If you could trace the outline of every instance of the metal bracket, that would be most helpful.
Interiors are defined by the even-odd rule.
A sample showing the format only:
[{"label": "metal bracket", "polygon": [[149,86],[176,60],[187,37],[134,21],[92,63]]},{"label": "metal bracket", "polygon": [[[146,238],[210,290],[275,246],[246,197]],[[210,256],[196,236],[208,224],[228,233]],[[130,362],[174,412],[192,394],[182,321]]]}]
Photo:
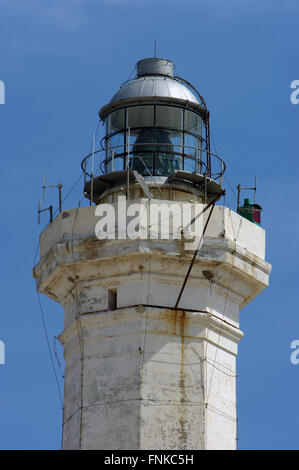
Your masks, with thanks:
[{"label": "metal bracket", "polygon": [[257,182],[257,178],[255,175],[255,186],[253,187],[241,187],[241,186],[239,183],[237,187],[238,193],[237,208],[237,212],[238,212],[240,205],[240,196],[241,190],[245,189],[248,190],[253,190],[254,192],[254,202],[256,202],[256,198]]},{"label": "metal bracket", "polygon": [[48,210],[50,215],[50,223],[52,223],[53,217],[53,207],[51,204],[49,207],[42,209],[41,208],[41,202],[39,198],[38,200],[38,213],[37,222],[39,226],[40,224],[40,214]]},{"label": "metal bracket", "polygon": [[59,210],[60,214],[62,210],[62,189],[63,185],[59,183],[60,184],[54,185],[45,185],[45,178],[43,174],[43,198],[45,201],[45,189],[52,188],[57,188],[59,193]]},{"label": "metal bracket", "polygon": [[152,195],[151,194],[148,186],[142,176],[135,170],[133,170],[133,173],[135,178],[141,187],[148,198],[148,199],[152,199]]}]

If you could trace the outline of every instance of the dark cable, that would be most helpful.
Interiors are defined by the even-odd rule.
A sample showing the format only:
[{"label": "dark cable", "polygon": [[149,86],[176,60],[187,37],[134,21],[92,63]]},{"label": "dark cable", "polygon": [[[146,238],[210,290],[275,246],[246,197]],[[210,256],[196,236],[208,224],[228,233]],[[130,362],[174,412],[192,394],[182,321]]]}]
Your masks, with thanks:
[{"label": "dark cable", "polygon": [[38,301],[39,303],[42,320],[46,338],[48,348],[51,360],[51,362],[54,374],[58,392],[62,408],[63,410],[63,401],[61,392],[55,367],[52,353],[51,349],[48,335],[45,320],[44,314],[41,302],[40,295],[39,291],[37,290]]}]

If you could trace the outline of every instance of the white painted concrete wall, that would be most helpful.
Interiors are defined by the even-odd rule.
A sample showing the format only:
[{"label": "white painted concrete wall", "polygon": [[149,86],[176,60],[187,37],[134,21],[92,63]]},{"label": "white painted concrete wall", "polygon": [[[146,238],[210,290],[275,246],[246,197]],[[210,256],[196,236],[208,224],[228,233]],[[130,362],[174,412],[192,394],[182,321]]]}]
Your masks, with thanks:
[{"label": "white painted concrete wall", "polygon": [[[236,241],[238,245],[261,259],[265,259],[265,232],[263,228],[257,225],[240,216],[229,208],[221,206],[215,206],[214,210],[207,229],[206,237],[216,238],[220,237],[226,240]],[[72,238],[77,239],[83,239],[95,236],[95,228],[96,224],[99,219],[95,214],[95,206],[82,207],[83,208],[64,211],[56,217],[50,226],[41,234],[40,241],[40,257],[43,257],[55,243],[63,242]],[[148,199],[129,200],[128,207],[133,204],[142,203],[148,206]],[[160,201],[156,200],[150,204],[164,203],[173,204],[173,201]],[[204,222],[208,215],[209,209],[204,216]],[[204,204],[197,204],[198,207],[203,208]],[[114,206],[117,214],[117,204],[113,203]],[[185,203],[175,202],[179,205],[184,205]],[[152,227],[152,231],[155,231],[155,227]],[[73,231],[74,223],[76,229]]]},{"label": "white painted concrete wall", "polygon": [[[64,346],[66,365],[63,449],[236,449],[236,359],[238,343],[243,334],[239,329],[239,310],[267,286],[270,267],[264,260],[265,250],[265,231],[226,208],[215,207],[204,241],[177,310],[173,309],[193,254],[185,253],[183,242],[175,240],[98,240],[94,234],[96,220],[93,206],[63,212],[43,233],[40,240],[41,260],[34,270],[39,290],[62,304],[65,310],[65,327],[60,339]],[[115,309],[111,304],[114,294],[116,298]]]}]

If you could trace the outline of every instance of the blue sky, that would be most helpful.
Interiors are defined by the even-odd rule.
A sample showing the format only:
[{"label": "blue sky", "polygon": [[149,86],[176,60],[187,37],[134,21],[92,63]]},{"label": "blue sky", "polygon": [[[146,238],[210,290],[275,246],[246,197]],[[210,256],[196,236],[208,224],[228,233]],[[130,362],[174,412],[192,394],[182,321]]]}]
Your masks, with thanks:
[{"label": "blue sky", "polygon": [[[6,84],[6,104],[0,106],[0,130],[2,214],[1,244],[2,248],[0,338],[6,345],[6,365],[0,365],[0,449],[59,449],[61,444],[61,407],[46,342],[32,271],[41,226],[36,225],[37,198],[41,197],[42,174],[48,184],[63,183],[64,196],[79,177],[81,159],[89,152],[98,119],[97,112],[131,75],[138,60],[153,55],[153,39],[157,38],[157,55],[174,61],[177,73],[193,83],[204,97],[211,112],[211,129],[217,152],[226,160],[226,205],[236,207],[236,184],[251,185],[256,174],[258,179],[257,202],[263,206],[262,223],[267,232],[267,261],[273,264],[270,287],[241,312],[241,329],[246,333],[240,344],[238,360],[238,433],[240,449],[298,449],[299,367],[290,363],[290,342],[299,337],[297,290],[298,286],[298,177],[299,171],[298,146],[299,107],[290,103],[290,83],[299,78],[298,61],[299,30],[298,25],[299,6],[297,1],[243,0],[171,0],[0,0],[0,79]],[[63,310],[58,304],[42,296],[41,300],[51,344],[63,327]],[[76,207],[82,196],[81,181],[64,204],[64,208]],[[58,203],[54,190],[48,190],[47,203]],[[63,370],[55,363],[60,385],[63,389]],[[57,344],[57,353],[62,363],[62,348]],[[41,224],[46,224],[48,218],[44,213]]]}]

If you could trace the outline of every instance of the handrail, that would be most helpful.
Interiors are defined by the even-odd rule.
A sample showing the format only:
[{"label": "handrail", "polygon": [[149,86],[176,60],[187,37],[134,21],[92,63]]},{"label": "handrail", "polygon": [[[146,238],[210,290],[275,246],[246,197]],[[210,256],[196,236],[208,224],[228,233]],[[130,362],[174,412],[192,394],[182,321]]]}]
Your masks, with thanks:
[{"label": "handrail", "polygon": [[[123,158],[124,162],[124,169],[126,160],[129,155],[129,167],[134,159],[138,157],[138,154],[146,154],[151,153],[154,159],[156,154],[160,154],[177,156],[185,159],[194,160],[196,169],[200,168],[200,171],[206,170],[202,173],[197,174],[205,174],[212,179],[216,180],[220,178],[222,184],[222,178],[226,168],[224,160],[217,155],[204,149],[179,144],[159,143],[160,142],[155,143],[151,142],[147,143],[143,143],[129,144],[125,149],[123,144],[111,147],[96,150],[88,155],[82,160],[81,165],[82,170],[84,173],[84,181],[87,177],[91,178],[91,173],[86,169],[91,158],[103,154],[105,151],[105,155],[109,153],[111,154],[94,166],[98,169],[93,174],[95,177],[100,171],[102,175],[111,172],[107,170],[108,165],[113,162],[115,158]],[[200,157],[202,153],[207,155],[207,157],[212,157],[211,162],[217,162],[219,170],[207,172],[208,167],[204,160]],[[180,148],[181,151],[169,150],[169,146]],[[190,149],[194,153],[185,153]],[[144,147],[149,146],[149,151]],[[136,153],[136,147],[140,147]],[[121,148],[122,152],[118,152]]]}]

